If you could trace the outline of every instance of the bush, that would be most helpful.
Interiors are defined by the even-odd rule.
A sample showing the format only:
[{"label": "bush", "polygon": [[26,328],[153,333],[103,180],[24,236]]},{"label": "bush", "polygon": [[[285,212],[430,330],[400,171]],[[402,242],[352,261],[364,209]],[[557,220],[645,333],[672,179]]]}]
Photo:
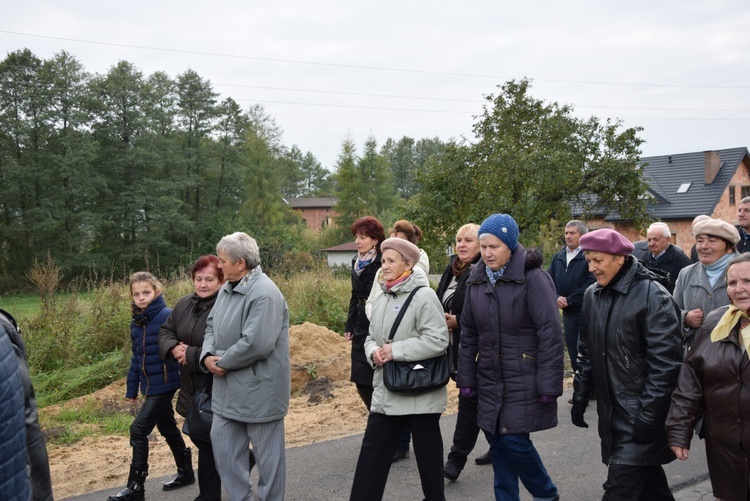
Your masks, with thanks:
[{"label": "bush", "polygon": [[274,279],[285,297],[289,307],[291,324],[299,324],[306,321],[325,326],[336,333],[343,333],[347,319],[349,302],[351,295],[351,280],[337,277],[332,270],[326,267],[319,267],[314,270],[300,273],[290,277],[279,277]]}]

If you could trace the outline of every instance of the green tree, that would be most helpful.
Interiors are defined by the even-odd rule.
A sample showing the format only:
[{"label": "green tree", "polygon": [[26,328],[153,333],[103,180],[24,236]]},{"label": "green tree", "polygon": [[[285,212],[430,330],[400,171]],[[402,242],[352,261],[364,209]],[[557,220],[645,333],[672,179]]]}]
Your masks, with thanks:
[{"label": "green tree", "polygon": [[638,128],[619,131],[620,122],[602,124],[595,118],[583,122],[572,116],[572,108],[536,99],[529,94],[530,84],[526,79],[504,83],[499,94],[487,96],[484,108],[473,127],[475,142],[450,143],[444,153],[429,163],[419,179],[423,189],[409,201],[406,213],[422,226],[428,229],[425,246],[434,250],[441,249],[458,227],[468,222],[480,222],[490,213],[503,212],[511,214],[519,225],[523,240],[529,244],[537,244],[540,230],[554,220],[569,219],[573,203],[596,194],[597,202],[590,202],[591,207],[603,203],[624,215],[632,216],[644,213],[646,185],[635,165],[641,141],[637,136]]},{"label": "green tree", "polygon": [[333,195],[333,181],[330,171],[323,167],[311,152],[307,152],[299,161],[299,166],[303,176],[299,196],[304,197],[329,197]]},{"label": "green tree", "polygon": [[351,225],[356,219],[365,215],[367,211],[367,202],[364,197],[368,197],[368,187],[361,183],[357,170],[358,159],[355,142],[348,136],[343,142],[333,177],[335,184],[335,194],[338,200],[334,208],[337,215],[334,219],[342,237],[347,234]]},{"label": "green tree", "polygon": [[395,192],[387,157],[377,152],[377,143],[373,137],[369,137],[365,143],[364,150],[361,157],[357,156],[355,144],[351,138],[346,138],[342,145],[342,149],[337,162],[337,169],[333,177],[336,184],[336,196],[338,200],[335,210],[338,214],[335,219],[343,237],[348,234],[348,230],[353,222],[360,217],[367,215],[381,217],[394,207],[397,196]]}]

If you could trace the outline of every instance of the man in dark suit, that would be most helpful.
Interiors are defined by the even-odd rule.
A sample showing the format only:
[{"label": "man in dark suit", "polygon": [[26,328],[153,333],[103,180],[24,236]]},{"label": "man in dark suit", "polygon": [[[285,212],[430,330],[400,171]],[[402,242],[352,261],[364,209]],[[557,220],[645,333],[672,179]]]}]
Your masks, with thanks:
[{"label": "man in dark suit", "polygon": [[739,202],[737,211],[738,219],[738,223],[736,227],[740,236],[740,240],[736,247],[737,254],[738,253],[750,252],[750,197],[745,197]]},{"label": "man in dark suit", "polygon": [[563,311],[563,327],[566,345],[574,372],[578,370],[577,360],[580,316],[581,305],[584,291],[595,282],[594,276],[588,271],[588,265],[579,246],[579,240],[583,234],[588,233],[588,228],[584,222],[576,220],[571,220],[565,226],[565,237],[566,247],[554,255],[550,264],[548,271],[555,284],[557,296],[557,307]]},{"label": "man in dark suit", "polygon": [[670,243],[671,232],[668,225],[662,222],[657,222],[650,225],[647,231],[647,242],[648,246],[646,250],[635,249],[634,255],[648,266],[665,272],[669,274],[669,283],[667,288],[671,295],[675,287],[675,283],[681,269],[691,264],[691,260],[682,250]]}]

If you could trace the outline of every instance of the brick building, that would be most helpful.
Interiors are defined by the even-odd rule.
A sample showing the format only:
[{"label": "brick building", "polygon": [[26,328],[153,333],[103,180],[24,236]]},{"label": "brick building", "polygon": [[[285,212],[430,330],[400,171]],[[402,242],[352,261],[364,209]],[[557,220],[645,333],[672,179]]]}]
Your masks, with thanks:
[{"label": "brick building", "polygon": [[[742,198],[750,195],[750,158],[747,147],[641,158],[641,164],[650,187],[649,191],[657,202],[649,204],[647,208],[654,221],[662,221],[668,224],[672,233],[672,242],[688,253],[695,242],[692,232],[691,222],[697,215],[704,214],[735,224],[737,223],[737,205]],[[610,227],[620,232],[634,242],[646,238],[629,222],[611,214],[601,214],[587,220],[590,229]]]},{"label": "brick building", "polygon": [[286,200],[290,207],[301,212],[306,222],[308,228],[315,230],[319,230],[325,226],[335,226],[334,217],[336,215],[333,208],[338,200],[335,198],[295,198]]}]

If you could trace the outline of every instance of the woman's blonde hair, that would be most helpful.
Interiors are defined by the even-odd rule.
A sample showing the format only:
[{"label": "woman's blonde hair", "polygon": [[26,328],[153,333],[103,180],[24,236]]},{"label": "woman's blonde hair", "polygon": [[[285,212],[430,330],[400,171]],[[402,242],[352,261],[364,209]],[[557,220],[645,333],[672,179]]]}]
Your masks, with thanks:
[{"label": "woman's blonde hair", "polygon": [[456,239],[461,235],[473,236],[474,238],[478,238],[478,231],[480,227],[479,225],[472,223],[468,223],[459,228],[456,234]]},{"label": "woman's blonde hair", "polygon": [[132,286],[134,283],[145,282],[149,283],[155,290],[156,294],[161,293],[162,289],[162,285],[156,278],[152,273],[140,271],[132,274],[129,278],[129,283],[131,292],[132,294]]}]

